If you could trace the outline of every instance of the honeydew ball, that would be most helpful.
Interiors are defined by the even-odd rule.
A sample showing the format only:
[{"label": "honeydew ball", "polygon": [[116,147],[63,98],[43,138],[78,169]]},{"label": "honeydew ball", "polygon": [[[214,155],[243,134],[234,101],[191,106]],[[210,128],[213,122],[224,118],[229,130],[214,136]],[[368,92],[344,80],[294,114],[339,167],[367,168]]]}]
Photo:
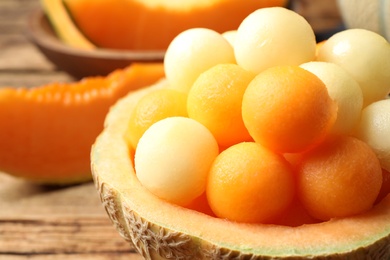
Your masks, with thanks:
[{"label": "honeydew ball", "polygon": [[361,88],[357,82],[350,74],[337,64],[325,62],[314,61],[302,64],[299,66],[314,74],[323,81],[327,88],[329,96],[338,104],[337,118],[331,130],[331,133],[338,134],[350,134],[360,119],[363,103],[363,96]]},{"label": "honeydew ball", "polygon": [[235,39],[237,32],[237,30],[228,30],[230,31],[225,31],[222,35],[233,47],[234,45]]},{"label": "honeydew ball", "polygon": [[390,99],[385,99],[373,103],[369,105],[363,109],[360,121],[357,128],[356,135],[357,137],[365,142],[373,149],[377,156],[380,162],[383,169],[390,171],[390,103]]},{"label": "honeydew ball", "polygon": [[371,103],[385,98],[390,91],[390,45],[385,38],[374,32],[363,29],[349,29],[335,34],[326,41],[318,51],[318,55],[317,60],[335,63],[347,70],[355,79],[359,84],[362,90],[364,99],[363,106],[366,106]]},{"label": "honeydew ball", "polygon": [[167,49],[164,60],[164,68],[167,80],[168,80],[172,88],[179,90],[183,92],[187,93],[196,79],[201,73],[214,66],[221,63],[235,63],[235,60],[233,48],[229,42],[219,33],[213,30],[204,28],[193,28],[182,32],[173,39]]},{"label": "honeydew ball", "polygon": [[145,131],[144,135],[140,138],[135,154],[134,162],[136,175],[143,186],[147,188],[153,194],[169,202],[182,206],[186,206],[205,191],[207,176],[212,163],[217,156],[219,151],[218,145],[215,139],[209,130],[200,123],[192,119],[184,117],[170,117],[162,120],[155,123]]},{"label": "honeydew ball", "polygon": [[315,35],[309,23],[300,15],[295,12],[285,8],[279,7],[270,7],[256,10],[245,18],[237,29],[237,33],[235,37],[234,48],[237,64],[247,70],[258,73],[270,67],[281,65],[298,65],[315,59],[316,45]]}]

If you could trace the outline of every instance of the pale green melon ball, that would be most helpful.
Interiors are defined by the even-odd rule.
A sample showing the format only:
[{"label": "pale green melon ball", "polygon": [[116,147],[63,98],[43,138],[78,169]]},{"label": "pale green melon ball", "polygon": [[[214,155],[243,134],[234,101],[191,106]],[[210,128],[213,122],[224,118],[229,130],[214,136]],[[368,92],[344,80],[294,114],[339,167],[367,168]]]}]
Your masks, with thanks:
[{"label": "pale green melon ball", "polygon": [[373,103],[369,105],[363,109],[361,119],[358,125],[356,135],[358,138],[364,141],[373,149],[377,156],[382,166],[385,170],[390,171],[390,99],[385,99]]},{"label": "pale green melon ball", "polygon": [[235,36],[234,48],[237,64],[247,70],[258,73],[270,67],[281,65],[298,65],[315,59],[316,45],[315,35],[309,23],[300,15],[288,9],[280,7],[270,7],[256,10],[245,18],[240,25]]},{"label": "pale green melon ball", "polygon": [[166,77],[171,87],[184,92],[187,93],[198,76],[203,72],[217,64],[224,63],[235,63],[235,60],[233,48],[229,42],[219,33],[213,30],[204,28],[193,28],[182,32],[173,39],[166,52],[164,60],[164,66]]},{"label": "pale green melon ball", "polygon": [[361,114],[363,103],[363,95],[360,87],[356,80],[347,72],[343,68],[336,64],[325,62],[316,62],[314,61],[302,64],[299,66],[314,74],[323,81],[327,88],[329,95],[338,105],[337,117],[336,121],[331,130],[331,133],[338,134],[347,134],[351,132],[358,122]]},{"label": "pale green melon ball", "polygon": [[184,117],[169,117],[153,124],[144,134],[140,139],[136,150],[134,162],[136,175],[141,183],[151,192],[157,196],[165,200],[178,205],[185,206],[204,192],[206,185],[206,181],[210,167],[219,152],[218,144],[209,130],[204,126],[198,122],[192,119]]},{"label": "pale green melon ball", "polygon": [[237,30],[228,30],[230,31],[226,31],[222,33],[222,35],[233,47],[234,45],[235,39],[237,32]]},{"label": "pale green melon ball", "polygon": [[341,66],[351,74],[359,84],[363,92],[364,106],[376,101],[383,99],[390,91],[390,45],[385,38],[374,32],[363,29],[348,29],[335,34],[326,41],[318,51],[317,60],[335,63]]}]

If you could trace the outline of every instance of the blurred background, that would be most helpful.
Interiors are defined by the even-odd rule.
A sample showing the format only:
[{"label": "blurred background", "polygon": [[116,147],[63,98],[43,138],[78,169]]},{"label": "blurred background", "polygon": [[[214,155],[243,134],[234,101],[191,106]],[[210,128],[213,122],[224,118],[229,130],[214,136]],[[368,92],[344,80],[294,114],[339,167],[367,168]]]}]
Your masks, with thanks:
[{"label": "blurred background", "polygon": [[[55,80],[64,82],[74,80],[71,76],[63,71],[61,71],[46,58],[32,43],[27,35],[27,25],[32,12],[41,9],[40,0],[0,0],[0,81],[3,86],[37,86],[43,83],[53,82]],[[317,41],[322,41],[338,31],[344,29],[343,23],[337,3],[337,0],[289,0],[288,7],[296,11],[306,18],[313,27],[316,33]]]},{"label": "blurred background", "polygon": [[311,25],[316,34],[317,43],[328,38],[335,33],[341,30],[345,29],[342,17],[339,8],[337,0],[289,0],[288,7],[293,10],[302,15]]}]

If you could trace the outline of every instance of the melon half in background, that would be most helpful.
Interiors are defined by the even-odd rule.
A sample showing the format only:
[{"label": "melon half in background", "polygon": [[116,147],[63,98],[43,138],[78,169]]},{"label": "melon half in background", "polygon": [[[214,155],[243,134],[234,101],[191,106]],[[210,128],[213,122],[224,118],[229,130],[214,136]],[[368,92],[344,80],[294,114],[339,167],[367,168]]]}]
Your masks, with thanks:
[{"label": "melon half in background", "polygon": [[389,42],[390,39],[390,0],[358,0],[360,1],[352,0],[338,0],[339,8],[346,27],[349,28],[361,28],[371,30],[384,36]]}]

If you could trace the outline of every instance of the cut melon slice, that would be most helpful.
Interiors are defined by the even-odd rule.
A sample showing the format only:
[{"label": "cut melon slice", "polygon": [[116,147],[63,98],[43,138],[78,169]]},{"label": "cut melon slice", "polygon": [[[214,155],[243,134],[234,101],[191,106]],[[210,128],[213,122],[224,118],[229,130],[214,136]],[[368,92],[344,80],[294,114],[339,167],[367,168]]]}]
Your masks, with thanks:
[{"label": "cut melon slice", "polygon": [[91,50],[97,47],[92,43],[82,34],[74,23],[72,19],[69,15],[62,1],[63,0],[41,0],[41,5],[43,8],[45,13],[58,36],[64,43],[70,46],[82,49]]},{"label": "cut melon slice", "polygon": [[33,88],[0,87],[0,171],[35,182],[50,184],[70,184],[91,180],[90,155],[91,146],[102,129],[105,117],[110,108],[117,100],[133,90],[151,84],[164,76],[162,63],[135,63],[125,68],[116,70],[106,76],[88,77],[74,83],[53,83]]},{"label": "cut melon slice", "polygon": [[116,104],[106,118],[105,129],[98,138],[93,147],[91,155],[93,178],[100,196],[109,216],[122,236],[134,245],[138,252],[148,259],[390,259],[390,196],[388,196],[368,212],[357,216],[340,219],[335,219],[325,222],[292,227],[274,225],[237,223],[214,217],[192,210],[173,205],[158,198],[143,187],[136,177],[132,160],[129,154],[133,153],[128,147],[124,137],[130,113],[138,99],[147,93],[157,88],[165,88],[167,83],[163,82],[128,95]]},{"label": "cut melon slice", "polygon": [[150,0],[146,1],[138,0],[62,0],[81,32],[96,45],[102,48],[123,49],[132,49],[165,50],[176,35],[187,29],[197,27],[206,27],[222,33],[228,30],[237,29],[242,20],[250,13],[259,8],[274,6],[286,6],[287,0],[252,0],[248,1],[228,0]]}]

